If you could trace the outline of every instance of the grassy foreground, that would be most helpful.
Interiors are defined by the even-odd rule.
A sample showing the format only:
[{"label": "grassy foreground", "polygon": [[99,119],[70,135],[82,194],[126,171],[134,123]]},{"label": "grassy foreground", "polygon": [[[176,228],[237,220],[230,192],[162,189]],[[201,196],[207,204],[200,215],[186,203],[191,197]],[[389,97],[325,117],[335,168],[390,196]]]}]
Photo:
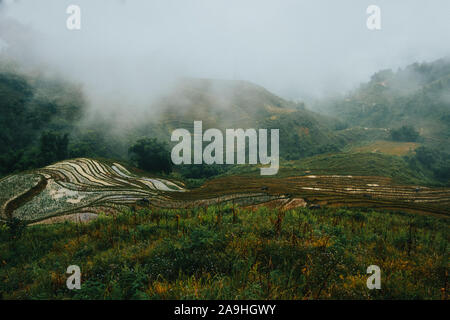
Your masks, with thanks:
[{"label": "grassy foreground", "polygon": [[[211,207],[183,210],[154,210],[146,209],[124,212],[116,216],[105,216],[86,224],[67,223],[22,227],[18,225],[0,227],[0,298],[9,299],[349,299],[446,299],[448,294],[448,249],[449,223],[447,219],[396,213],[339,209],[326,209],[312,210],[300,208],[283,212],[276,209],[261,208],[254,211],[227,206]],[[81,290],[67,290],[66,285],[68,265],[79,265],[82,273]],[[368,290],[366,268],[373,263],[381,268],[381,290]]]}]

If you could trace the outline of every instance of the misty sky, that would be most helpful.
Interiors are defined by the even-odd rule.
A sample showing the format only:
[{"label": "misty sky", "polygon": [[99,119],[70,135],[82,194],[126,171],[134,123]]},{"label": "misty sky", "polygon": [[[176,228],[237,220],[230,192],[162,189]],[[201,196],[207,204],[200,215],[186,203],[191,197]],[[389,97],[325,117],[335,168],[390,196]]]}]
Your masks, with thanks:
[{"label": "misty sky", "polygon": [[[64,76],[84,84],[87,91],[131,98],[137,101],[161,89],[170,81],[179,77],[198,77],[248,80],[257,83],[286,98],[303,99],[351,89],[380,69],[402,67],[417,61],[430,61],[450,55],[450,0],[423,1],[419,0],[344,0],[340,1],[262,0],[86,0],[3,0],[0,9],[0,49],[3,55],[8,55],[25,65],[59,72]],[[66,30],[66,8],[70,3],[81,6],[81,31]],[[381,7],[381,31],[371,31],[366,28],[366,9],[371,3]]]}]

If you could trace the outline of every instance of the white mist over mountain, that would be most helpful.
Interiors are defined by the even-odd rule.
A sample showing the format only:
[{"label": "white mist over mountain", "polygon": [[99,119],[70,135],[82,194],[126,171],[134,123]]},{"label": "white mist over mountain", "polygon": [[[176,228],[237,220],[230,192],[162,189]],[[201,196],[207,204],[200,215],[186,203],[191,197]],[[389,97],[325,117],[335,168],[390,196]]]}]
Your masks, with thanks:
[{"label": "white mist over mountain", "polygon": [[[193,0],[137,1],[115,0],[3,0],[0,5],[0,54],[11,57],[24,66],[57,73],[66,78],[82,83],[94,105],[104,109],[120,103],[121,107],[143,105],[153,97],[168,89],[173,80],[184,77],[235,79],[247,80],[261,85],[285,98],[296,99],[314,98],[351,89],[380,69],[402,67],[417,61],[430,61],[450,54],[450,25],[448,17],[450,2],[446,0],[436,0],[428,3],[418,0],[341,1],[253,0],[245,1]],[[66,8],[73,3],[81,8],[81,30],[70,31],[66,27]],[[381,8],[381,30],[371,31],[366,28],[367,8],[372,3]]]}]

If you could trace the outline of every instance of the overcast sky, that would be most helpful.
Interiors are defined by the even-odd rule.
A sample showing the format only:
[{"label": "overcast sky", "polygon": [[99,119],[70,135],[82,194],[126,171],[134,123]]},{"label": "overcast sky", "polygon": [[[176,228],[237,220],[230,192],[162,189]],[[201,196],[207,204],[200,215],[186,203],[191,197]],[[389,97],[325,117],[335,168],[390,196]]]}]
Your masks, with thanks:
[{"label": "overcast sky", "polygon": [[[180,77],[196,77],[251,80],[286,98],[301,99],[347,90],[368,79],[378,69],[403,67],[417,61],[431,61],[450,54],[450,1],[446,0],[341,0],[313,1],[291,0],[122,0],[3,0],[0,10],[0,50],[25,64],[58,71],[74,80],[84,83],[89,90],[144,99],[149,91],[156,91],[170,80]],[[81,6],[81,31],[70,31],[66,29],[67,8],[71,3]],[[367,8],[372,3],[381,7],[381,30],[371,31],[366,28]]]}]

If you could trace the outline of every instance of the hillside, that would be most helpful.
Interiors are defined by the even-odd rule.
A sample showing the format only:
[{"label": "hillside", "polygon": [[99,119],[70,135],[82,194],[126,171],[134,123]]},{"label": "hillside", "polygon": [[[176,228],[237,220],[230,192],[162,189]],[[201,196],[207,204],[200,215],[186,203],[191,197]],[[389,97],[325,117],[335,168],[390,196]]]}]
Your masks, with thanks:
[{"label": "hillside", "polygon": [[[318,155],[299,160],[282,161],[277,177],[286,177],[310,175],[343,175],[366,176],[376,176],[390,178],[397,184],[424,185],[432,185],[436,183],[433,179],[432,174],[428,172],[423,168],[412,168],[408,162],[403,157],[390,155],[379,152],[355,152],[351,151],[347,152]],[[226,172],[225,175],[251,175],[255,177],[259,176],[258,168],[251,166],[235,166]]]},{"label": "hillside", "polygon": [[[350,210],[339,208],[315,209],[299,208],[283,211],[265,208],[237,208],[229,204],[224,206],[197,207],[177,210],[153,209],[125,210],[116,215],[103,215],[88,224],[66,223],[47,225],[37,225],[25,228],[0,226],[0,299],[215,299],[446,299],[448,295],[445,287],[448,280],[448,238],[449,220],[415,215],[379,212],[371,210]],[[366,285],[368,266],[375,263],[383,270],[382,290],[369,290]],[[77,264],[82,270],[81,290],[66,290],[67,265]]]},{"label": "hillside", "polygon": [[[148,105],[147,111],[129,112],[128,115],[131,125],[122,130],[122,113],[112,110],[105,114],[86,119],[89,108],[82,91],[74,85],[55,79],[51,79],[38,75],[29,75],[11,71],[0,71],[0,124],[2,128],[0,139],[3,147],[0,158],[0,175],[40,167],[59,160],[77,157],[101,157],[127,160],[129,147],[140,137],[155,137],[159,140],[170,143],[171,131],[177,128],[192,130],[194,120],[202,120],[204,130],[211,128],[225,129],[230,128],[280,128],[280,151],[283,157],[289,159],[297,159],[325,152],[338,150],[347,142],[334,136],[334,128],[340,124],[337,120],[307,110],[302,103],[296,103],[280,98],[261,87],[245,81],[235,81],[204,79],[186,79],[180,82],[169,93]],[[45,151],[42,139],[49,132],[53,135],[50,144],[51,151],[60,155],[52,155]],[[59,140],[63,150],[54,150]],[[64,143],[64,135],[68,135],[68,141]]]},{"label": "hillside", "polygon": [[406,125],[414,127],[427,145],[450,151],[450,59],[446,58],[429,63],[416,63],[395,72],[389,69],[375,73],[369,82],[365,83],[342,99],[330,101],[322,106],[323,110],[342,119],[352,126],[357,126],[373,128],[384,128],[393,129]]},{"label": "hillside", "polygon": [[[398,114],[393,104],[386,103],[382,118],[378,117],[378,104],[368,113],[357,111],[360,105],[396,94],[377,92],[379,85],[374,82],[349,101],[333,104],[339,112],[328,116],[309,111],[305,105],[285,100],[249,82],[202,79],[186,79],[165,96],[152,103],[151,111],[129,115],[139,119],[123,129],[116,114],[85,121],[86,104],[82,92],[73,85],[34,76],[0,72],[0,100],[3,150],[0,160],[0,299],[338,299],[446,299],[450,195],[447,153],[432,148],[437,139],[446,139],[444,123],[447,105],[435,104],[423,121],[420,114],[429,97],[416,103],[413,97],[433,86],[441,96],[440,78],[429,77],[415,87],[406,87],[394,101],[403,101],[403,114]],[[280,168],[277,176],[261,177],[258,165],[229,165],[206,176],[204,166],[177,168],[171,173],[146,172],[135,167],[127,151],[141,136],[167,142],[173,129],[180,128],[191,130],[194,120],[202,120],[205,128],[280,128]],[[392,128],[404,122],[423,125],[418,141],[391,141]],[[376,263],[383,271],[383,290],[367,290],[367,266]],[[74,264],[82,269],[82,286],[80,290],[66,290],[66,267]],[[435,120],[441,110],[444,120]],[[440,68],[430,74],[440,74]]]},{"label": "hillside", "polygon": [[79,89],[59,80],[51,80],[38,76],[27,76],[13,71],[0,71],[0,176],[16,171],[20,171],[32,167],[38,167],[44,164],[45,160],[42,154],[38,152],[40,135],[46,131],[55,131],[62,134],[73,131],[76,123],[82,118],[84,104],[83,96]]},{"label": "hillside", "polygon": [[[0,176],[42,167],[66,159],[83,157],[116,159],[127,162],[129,158],[128,150],[140,137],[154,138],[172,145],[170,138],[172,130],[179,128],[192,129],[195,120],[203,121],[203,130],[210,128],[255,128],[280,129],[280,153],[282,167],[290,161],[301,161],[315,156],[326,155],[320,166],[329,168],[328,174],[341,174],[340,167],[349,169],[349,174],[374,175],[392,177],[396,183],[449,186],[450,182],[449,120],[449,62],[443,59],[431,63],[415,64],[396,72],[385,70],[374,74],[371,80],[344,98],[321,102],[310,107],[326,110],[326,115],[313,112],[304,103],[288,101],[273,94],[260,86],[244,81],[204,79],[183,79],[164,95],[151,102],[144,111],[127,112],[127,126],[122,121],[122,113],[111,110],[92,118],[86,119],[89,107],[80,87],[57,79],[49,79],[38,74],[26,75],[6,69],[0,72],[0,142]],[[419,133],[417,141],[392,141],[392,132],[404,125],[410,126]],[[377,153],[388,156],[381,161],[374,154],[360,157],[361,162],[356,163],[357,170],[352,170],[346,163],[353,161],[354,153]],[[200,170],[175,168],[180,174],[190,178]],[[238,173],[241,169],[226,166],[211,175],[223,174],[225,170]],[[396,172],[387,168],[395,161]],[[193,185],[201,185],[202,179]],[[200,179],[208,175],[199,174]]]},{"label": "hillside", "polygon": [[368,207],[398,211],[430,214],[447,217],[450,213],[450,189],[439,189],[395,184],[388,178],[376,176],[369,176],[372,172],[361,168],[361,176],[328,174],[340,170],[336,168],[321,171],[317,168],[309,168],[300,176],[292,176],[284,178],[262,178],[251,176],[228,176],[210,180],[199,188],[190,190],[185,188],[181,182],[159,177],[149,177],[134,169],[128,169],[116,162],[80,158],[56,163],[39,169],[9,176],[0,181],[0,215],[3,221],[17,220],[29,223],[42,222],[47,223],[58,222],[66,220],[81,221],[94,219],[101,213],[112,214],[130,207],[159,208],[189,208],[230,203],[246,207],[261,204],[283,208],[291,208],[315,205],[358,207]]},{"label": "hillside", "polygon": [[[171,131],[177,128],[185,128],[192,132],[194,120],[202,120],[204,130],[211,128],[217,128],[223,130],[227,128],[268,128],[275,128],[280,129],[280,152],[285,159],[297,159],[329,151],[336,151],[344,144],[335,137],[334,130],[340,123],[336,119],[319,114],[306,109],[304,104],[285,100],[271,93],[260,86],[244,81],[204,79],[185,79],[179,83],[171,93],[154,103],[152,109],[160,111],[155,115],[149,115],[147,124],[137,129],[141,136],[153,135],[169,142]],[[150,127],[148,123],[154,123]]]}]

